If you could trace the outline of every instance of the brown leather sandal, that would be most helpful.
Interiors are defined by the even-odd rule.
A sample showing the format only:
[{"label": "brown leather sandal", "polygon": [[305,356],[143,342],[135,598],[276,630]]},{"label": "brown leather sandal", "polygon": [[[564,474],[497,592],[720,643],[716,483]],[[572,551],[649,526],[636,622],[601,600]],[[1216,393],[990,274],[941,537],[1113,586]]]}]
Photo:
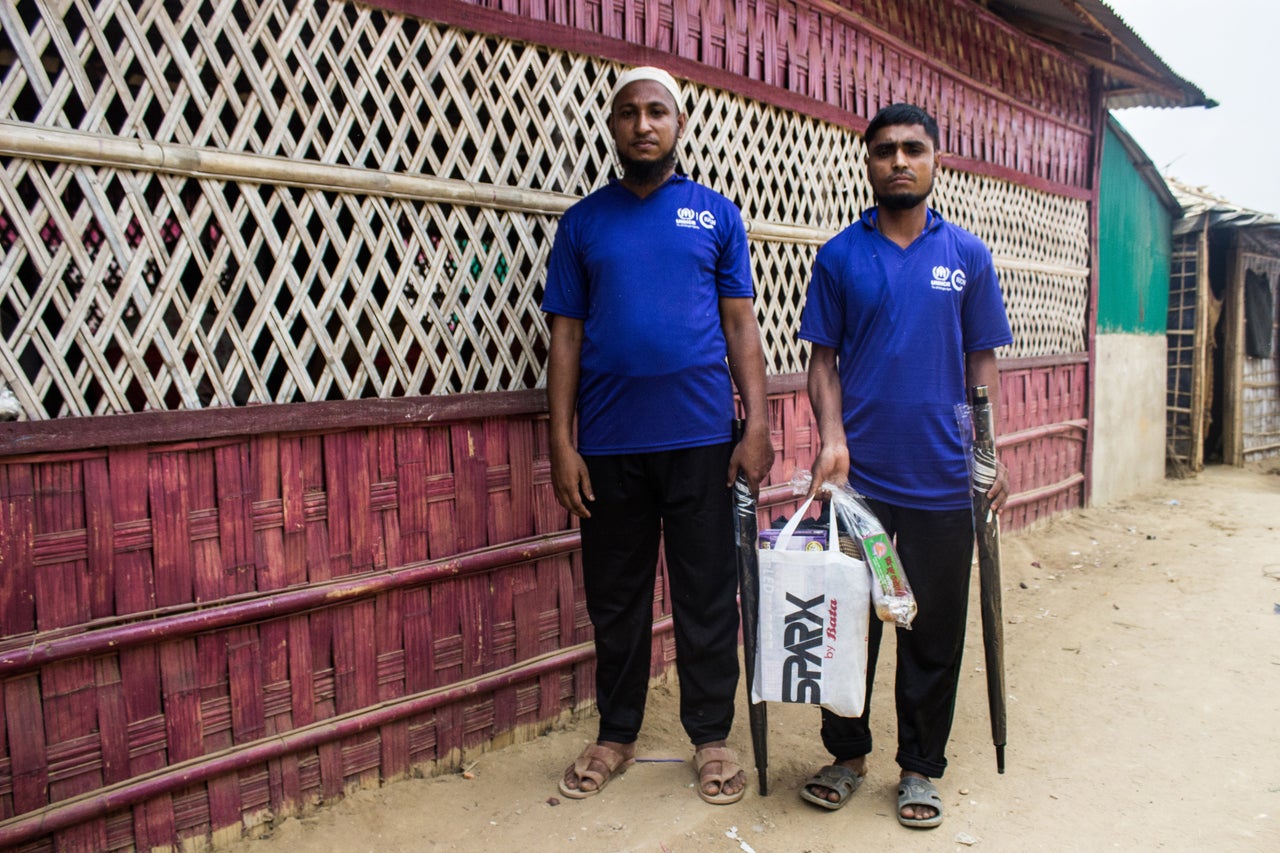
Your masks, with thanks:
[{"label": "brown leather sandal", "polygon": [[[718,805],[725,805],[738,802],[745,795],[746,784],[736,792],[731,794],[723,792],[724,783],[733,779],[742,771],[735,752],[728,747],[706,747],[695,752],[694,760],[698,775],[698,794],[705,802]],[[721,768],[719,773],[703,775],[704,766],[713,762],[720,762]],[[713,795],[706,793],[702,787],[709,782],[719,782],[720,791]]]},{"label": "brown leather sandal", "polygon": [[[572,771],[578,778],[580,786],[583,780],[594,781],[596,788],[589,790],[567,787],[563,775],[560,780],[559,789],[566,797],[580,799],[592,796],[603,790],[612,779],[634,763],[634,758],[628,758],[613,748],[594,743],[587,746],[572,765]],[[593,761],[606,766],[607,772],[603,774],[590,768]]]}]

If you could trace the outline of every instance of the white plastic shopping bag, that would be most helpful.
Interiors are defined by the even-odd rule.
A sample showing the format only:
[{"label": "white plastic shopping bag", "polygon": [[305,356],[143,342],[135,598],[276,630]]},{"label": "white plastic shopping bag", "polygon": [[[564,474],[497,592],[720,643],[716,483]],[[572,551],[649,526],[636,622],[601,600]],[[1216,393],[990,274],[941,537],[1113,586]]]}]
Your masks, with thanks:
[{"label": "white plastic shopping bag", "polygon": [[826,550],[791,550],[793,536],[813,498],[803,504],[778,535],[773,547],[759,550],[759,637],[752,700],[812,704],[818,704],[844,716],[859,716],[864,708],[870,593],[869,573],[866,564],[839,551],[835,515],[830,509]]}]

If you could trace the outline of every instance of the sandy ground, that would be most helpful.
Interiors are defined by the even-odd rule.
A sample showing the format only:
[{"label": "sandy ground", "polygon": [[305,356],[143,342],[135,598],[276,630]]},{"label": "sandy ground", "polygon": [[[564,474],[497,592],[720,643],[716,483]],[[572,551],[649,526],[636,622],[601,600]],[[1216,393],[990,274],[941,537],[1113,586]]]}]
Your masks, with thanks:
[{"label": "sandy ground", "polygon": [[[1004,540],[1004,609],[1009,720],[1006,774],[998,775],[990,735],[976,600],[971,608],[969,640],[947,773],[938,783],[946,808],[945,824],[932,831],[902,829],[894,818],[894,750],[889,631],[873,703],[877,740],[868,781],[842,811],[824,812],[801,801],[795,792],[803,779],[828,759],[817,738],[818,710],[810,707],[769,704],[770,796],[760,797],[753,770],[748,795],[734,807],[711,807],[697,799],[689,747],[676,720],[676,685],[655,687],[638,748],[639,762],[597,797],[576,801],[557,796],[556,779],[596,729],[591,716],[530,742],[468,757],[470,772],[401,781],[376,790],[357,792],[302,819],[282,820],[267,836],[221,848],[232,853],[290,851],[596,851],[820,853],[866,847],[897,850],[1280,850],[1280,461],[1245,469],[1210,468],[1195,479],[1165,482],[1123,502],[1075,513]],[[751,764],[744,698],[731,744]]]}]

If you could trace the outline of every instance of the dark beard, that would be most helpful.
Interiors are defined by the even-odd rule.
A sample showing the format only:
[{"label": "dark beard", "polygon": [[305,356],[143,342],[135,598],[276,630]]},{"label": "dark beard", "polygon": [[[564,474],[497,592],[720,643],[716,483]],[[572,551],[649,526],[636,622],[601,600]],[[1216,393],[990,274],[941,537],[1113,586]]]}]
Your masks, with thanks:
[{"label": "dark beard", "polygon": [[922,203],[928,198],[928,192],[922,194],[906,193],[884,196],[876,195],[876,201],[879,206],[892,210],[907,210],[913,208]]},{"label": "dark beard", "polygon": [[674,148],[665,157],[655,161],[637,161],[620,154],[618,155],[624,176],[627,180],[642,186],[659,183],[677,164]]}]

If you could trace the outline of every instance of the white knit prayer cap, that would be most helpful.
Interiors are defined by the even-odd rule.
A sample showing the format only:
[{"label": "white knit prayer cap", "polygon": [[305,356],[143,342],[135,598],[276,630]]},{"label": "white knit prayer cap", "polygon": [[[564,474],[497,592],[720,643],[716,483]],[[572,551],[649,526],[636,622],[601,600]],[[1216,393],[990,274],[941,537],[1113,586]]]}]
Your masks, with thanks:
[{"label": "white knit prayer cap", "polygon": [[642,66],[627,70],[620,77],[610,97],[610,106],[623,88],[633,82],[644,80],[648,80],[656,82],[663,86],[672,96],[678,112],[683,112],[680,89],[678,84],[672,75],[663,69],[651,66]]}]

